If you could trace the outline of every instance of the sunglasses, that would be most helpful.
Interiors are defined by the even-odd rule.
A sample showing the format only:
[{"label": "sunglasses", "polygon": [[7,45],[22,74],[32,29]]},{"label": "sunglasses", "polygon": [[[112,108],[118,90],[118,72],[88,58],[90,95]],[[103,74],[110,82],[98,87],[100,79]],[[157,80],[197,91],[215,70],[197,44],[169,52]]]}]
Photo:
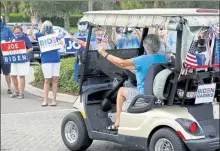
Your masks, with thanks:
[{"label": "sunglasses", "polygon": [[79,25],[86,25],[86,23],[79,23]]}]

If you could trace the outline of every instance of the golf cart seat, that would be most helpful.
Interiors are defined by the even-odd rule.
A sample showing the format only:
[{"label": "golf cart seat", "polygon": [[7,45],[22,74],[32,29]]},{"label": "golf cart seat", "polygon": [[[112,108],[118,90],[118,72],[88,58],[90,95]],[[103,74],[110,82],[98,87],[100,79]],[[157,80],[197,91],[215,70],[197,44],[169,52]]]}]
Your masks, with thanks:
[{"label": "golf cart seat", "polygon": [[140,95],[136,96],[133,100],[127,100],[123,103],[122,110],[123,112],[136,113],[141,113],[145,112],[151,108],[154,103],[157,99],[154,95],[153,90],[154,82],[154,78],[155,80],[156,75],[164,69],[165,69],[164,64],[153,64],[149,69],[146,76],[145,82],[144,95]]}]

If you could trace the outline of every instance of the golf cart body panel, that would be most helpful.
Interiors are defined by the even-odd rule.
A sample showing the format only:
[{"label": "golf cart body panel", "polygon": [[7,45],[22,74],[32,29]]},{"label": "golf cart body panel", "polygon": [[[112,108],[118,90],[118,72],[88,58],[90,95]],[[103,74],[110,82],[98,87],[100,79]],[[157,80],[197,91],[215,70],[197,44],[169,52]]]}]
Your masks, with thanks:
[{"label": "golf cart body panel", "polygon": [[[97,50],[89,50],[89,46],[90,38],[88,37],[87,47],[82,60],[80,79],[80,94],[73,107],[78,109],[85,124],[89,139],[110,141],[134,147],[148,151],[153,151],[151,147],[152,139],[157,132],[163,129],[168,129],[173,133],[177,134],[178,138],[187,146],[189,150],[196,151],[200,151],[204,150],[211,151],[217,151],[219,148],[219,101],[211,103],[194,104],[192,100],[179,99],[177,102],[177,90],[182,81],[186,79],[216,79],[220,73],[212,71],[206,73],[193,73],[188,76],[183,76],[178,79],[184,55],[183,51],[187,52],[188,46],[183,48],[184,42],[184,38],[187,38],[186,26],[197,31],[202,27],[207,27],[219,24],[219,10],[189,9],[144,9],[140,10],[104,11],[88,12],[84,13],[85,15],[81,20],[90,23],[90,37],[93,26],[143,27],[143,34],[140,48],[124,49],[111,49],[106,52],[124,59],[136,57],[143,54],[144,50],[142,45],[143,39],[148,33],[148,28],[160,28],[177,31],[177,49],[175,65],[162,67],[172,70],[173,74],[169,80],[172,83],[168,90],[169,94],[161,107],[154,106],[145,111],[134,112],[131,110],[123,111],[120,116],[121,120],[118,132],[106,131],[106,127],[115,122],[115,115],[116,109],[115,107],[117,91],[119,87],[124,83],[122,74],[123,70],[117,67],[98,54]],[[104,110],[102,105],[108,98],[111,93],[112,110]],[[112,81],[116,77],[122,82],[112,89]],[[196,123],[197,127],[195,134],[191,132],[191,126]],[[189,84],[184,84],[184,88]],[[128,108],[132,108],[131,104]],[[148,95],[153,96],[153,94]],[[67,145],[72,146],[67,143]],[[177,149],[176,151],[181,151]]]},{"label": "golf cart body panel", "polygon": [[121,121],[118,133],[124,135],[129,135],[139,137],[144,137],[149,136],[152,131],[157,127],[162,125],[165,126],[171,127],[173,130],[177,131],[181,131],[187,140],[190,139],[198,139],[206,137],[204,135],[198,136],[194,136],[185,131],[182,127],[176,120],[176,119],[180,118],[184,119],[188,119],[192,121],[196,121],[194,117],[186,110],[188,109],[178,106],[168,106],[166,107],[160,108],[156,108],[144,113],[136,114],[132,114],[124,112],[122,112],[121,117]]}]

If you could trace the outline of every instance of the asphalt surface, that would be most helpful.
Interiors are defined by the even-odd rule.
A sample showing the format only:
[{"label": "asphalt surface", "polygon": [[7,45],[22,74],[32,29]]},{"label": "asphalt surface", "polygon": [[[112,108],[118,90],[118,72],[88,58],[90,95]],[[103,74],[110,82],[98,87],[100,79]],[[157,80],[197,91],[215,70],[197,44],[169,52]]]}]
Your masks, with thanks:
[{"label": "asphalt surface", "polygon": [[[42,107],[40,106],[43,100],[43,98],[31,95],[32,94],[25,93],[25,98],[21,100],[19,99],[13,99],[9,97],[6,93],[6,84],[3,76],[1,76],[1,151],[68,151],[62,140],[61,135],[60,129],[62,120],[64,116],[73,111],[71,103],[58,102],[58,106],[54,107]],[[87,149],[87,151],[126,151],[133,150],[124,146],[117,144],[109,142],[99,141],[94,141],[90,148]]]}]

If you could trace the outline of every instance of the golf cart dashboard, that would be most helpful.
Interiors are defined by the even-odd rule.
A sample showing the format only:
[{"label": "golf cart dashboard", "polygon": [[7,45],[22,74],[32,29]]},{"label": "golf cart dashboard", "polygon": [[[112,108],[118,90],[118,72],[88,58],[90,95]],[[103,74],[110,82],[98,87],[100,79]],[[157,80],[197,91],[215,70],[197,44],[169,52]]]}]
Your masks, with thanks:
[{"label": "golf cart dashboard", "polygon": [[[119,76],[124,72],[123,69],[120,68],[110,62],[105,58],[99,54],[97,50],[90,50],[89,52],[88,50],[88,55],[86,61],[86,66],[84,74],[85,78],[90,77],[90,78],[94,77],[109,77],[113,78]],[[107,50],[108,53],[121,58],[125,59],[129,59],[137,56],[139,51],[139,48],[134,48],[130,49],[115,49]]]}]

